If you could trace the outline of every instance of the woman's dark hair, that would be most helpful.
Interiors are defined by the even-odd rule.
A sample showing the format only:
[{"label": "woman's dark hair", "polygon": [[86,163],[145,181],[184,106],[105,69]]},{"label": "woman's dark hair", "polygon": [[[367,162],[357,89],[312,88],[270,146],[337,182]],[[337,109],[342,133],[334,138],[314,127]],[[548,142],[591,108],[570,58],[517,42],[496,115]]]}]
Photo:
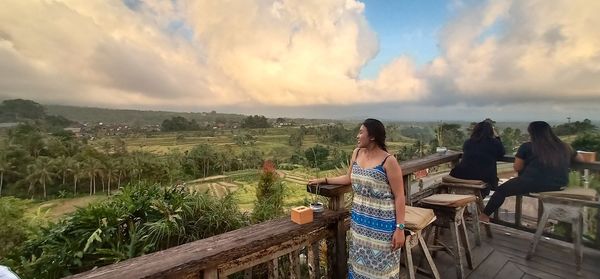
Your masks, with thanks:
[{"label": "woman's dark hair", "polygon": [[553,132],[549,124],[543,121],[534,121],[529,124],[528,128],[528,132],[531,138],[532,148],[533,154],[537,156],[542,164],[555,167],[560,165],[561,162],[569,161],[570,159],[571,148],[557,137]]},{"label": "woman's dark hair", "polygon": [[364,120],[362,124],[367,130],[369,136],[373,138],[374,138],[375,143],[382,149],[387,152],[387,147],[385,142],[386,138],[386,134],[385,127],[382,122],[378,120],[370,118]]},{"label": "woman's dark hair", "polygon": [[471,140],[473,140],[477,142],[481,141],[484,139],[488,138],[492,138],[494,137],[493,126],[488,121],[484,121],[476,124],[473,129],[471,136],[470,135]]}]

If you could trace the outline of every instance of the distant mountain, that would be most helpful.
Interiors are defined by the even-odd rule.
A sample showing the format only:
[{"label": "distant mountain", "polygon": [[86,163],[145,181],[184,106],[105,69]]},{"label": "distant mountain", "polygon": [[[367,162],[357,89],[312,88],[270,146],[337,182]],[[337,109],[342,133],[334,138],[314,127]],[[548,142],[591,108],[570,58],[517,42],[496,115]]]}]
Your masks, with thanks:
[{"label": "distant mountain", "polygon": [[247,116],[239,114],[228,114],[213,112],[205,112],[191,113],[179,112],[157,111],[145,111],[135,110],[113,109],[86,107],[82,107],[58,105],[44,105],[47,115],[61,115],[69,119],[82,123],[96,123],[100,122],[107,123],[115,123],[131,125],[160,125],[165,119],[169,119],[176,116],[181,116],[191,120],[193,119],[200,123],[205,121],[213,123],[219,118],[229,121],[235,121],[240,122]]}]

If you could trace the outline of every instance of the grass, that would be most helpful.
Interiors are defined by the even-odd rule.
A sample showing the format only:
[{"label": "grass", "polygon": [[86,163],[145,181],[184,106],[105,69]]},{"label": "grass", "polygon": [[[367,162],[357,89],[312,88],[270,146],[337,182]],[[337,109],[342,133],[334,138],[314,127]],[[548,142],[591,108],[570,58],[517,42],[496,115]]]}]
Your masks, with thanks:
[{"label": "grass", "polygon": [[107,199],[108,197],[104,195],[95,195],[93,196],[84,196],[72,198],[67,198],[53,199],[53,200],[36,203],[32,203],[27,211],[27,214],[37,214],[38,211],[42,212],[46,212],[45,215],[49,221],[56,221],[62,216],[69,213],[74,212],[77,208],[84,207],[94,202],[98,202]]}]

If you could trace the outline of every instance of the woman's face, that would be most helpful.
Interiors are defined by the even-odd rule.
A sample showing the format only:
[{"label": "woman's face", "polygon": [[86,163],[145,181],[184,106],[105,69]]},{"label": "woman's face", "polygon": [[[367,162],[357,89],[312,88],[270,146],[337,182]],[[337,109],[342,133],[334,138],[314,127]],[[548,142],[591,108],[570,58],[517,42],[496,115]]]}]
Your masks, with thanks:
[{"label": "woman's face", "polygon": [[360,148],[364,148],[368,146],[371,142],[371,140],[368,134],[368,131],[364,125],[361,125],[359,131],[357,135],[357,147]]}]

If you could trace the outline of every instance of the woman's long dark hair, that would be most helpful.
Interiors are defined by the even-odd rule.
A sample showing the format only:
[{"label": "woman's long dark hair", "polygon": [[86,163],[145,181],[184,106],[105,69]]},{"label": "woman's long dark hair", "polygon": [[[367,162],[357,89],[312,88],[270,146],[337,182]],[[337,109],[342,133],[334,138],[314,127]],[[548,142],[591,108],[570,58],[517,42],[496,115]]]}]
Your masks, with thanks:
[{"label": "woman's long dark hair", "polygon": [[493,128],[491,124],[487,121],[485,121],[477,123],[473,129],[470,139],[479,142],[487,138],[493,138],[494,136]]},{"label": "woman's long dark hair", "polygon": [[385,142],[386,138],[386,134],[385,127],[382,122],[378,120],[370,118],[364,120],[362,124],[367,130],[368,135],[373,138],[374,138],[375,143],[382,149],[387,152],[387,147]]},{"label": "woman's long dark hair", "polygon": [[538,157],[540,162],[545,165],[554,167],[559,166],[562,162],[569,161],[570,159],[571,148],[557,137],[553,132],[549,124],[543,121],[534,121],[529,124],[528,128],[528,132],[531,138],[532,148],[533,153]]}]

